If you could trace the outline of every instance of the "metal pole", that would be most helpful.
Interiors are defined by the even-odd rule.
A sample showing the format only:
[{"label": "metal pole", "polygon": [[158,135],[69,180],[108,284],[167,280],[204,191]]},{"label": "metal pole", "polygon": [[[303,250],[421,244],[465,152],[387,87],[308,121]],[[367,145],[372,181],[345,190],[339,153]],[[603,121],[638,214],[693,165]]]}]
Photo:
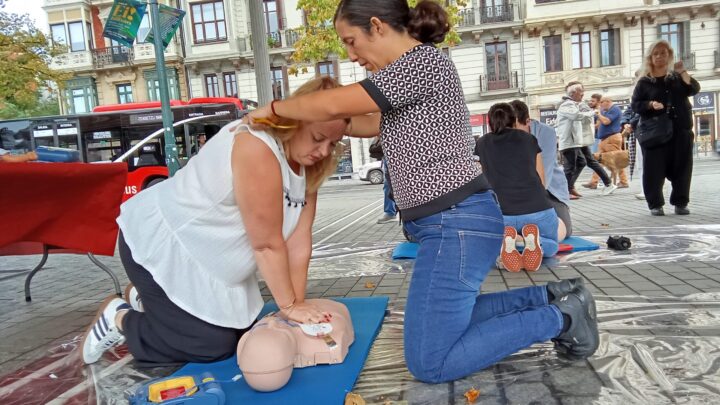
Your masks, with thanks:
[{"label": "metal pole", "polygon": [[273,96],[271,88],[272,83],[272,79],[270,75],[270,69],[268,47],[268,36],[266,31],[263,11],[262,0],[249,0],[249,9],[251,25],[251,32],[254,62],[258,99],[259,105],[265,105],[269,103],[273,100]]},{"label": "metal pole", "polygon": [[158,76],[164,134],[165,146],[165,157],[170,178],[180,169],[173,127],[174,116],[171,109],[167,77],[165,66],[163,40],[159,22],[159,8],[157,0],[149,0],[151,24],[153,31],[157,78]]}]

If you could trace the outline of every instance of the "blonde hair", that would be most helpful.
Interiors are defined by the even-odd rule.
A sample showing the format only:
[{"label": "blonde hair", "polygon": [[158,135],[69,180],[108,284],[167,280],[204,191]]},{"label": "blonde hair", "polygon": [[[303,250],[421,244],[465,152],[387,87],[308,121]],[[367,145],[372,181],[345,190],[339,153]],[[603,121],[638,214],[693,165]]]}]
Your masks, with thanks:
[{"label": "blonde hair", "polygon": [[[344,143],[338,142],[333,152],[323,159],[310,166],[305,166],[306,186],[307,192],[316,192],[322,184],[336,169],[339,156],[344,152]],[[299,129],[304,125],[303,121],[289,119],[281,117],[277,124],[285,126],[296,126],[296,128],[288,129],[279,129],[275,128],[268,130],[268,133],[279,141],[283,146],[286,156],[290,155],[290,140],[297,134]],[[288,97],[291,98],[302,96],[318,91],[338,88],[342,86],[337,80],[330,77],[325,76],[308,81],[301,86]],[[350,123],[349,117],[345,122]]]},{"label": "blonde hair", "polygon": [[665,40],[661,39],[652,43],[649,47],[645,55],[643,64],[640,70],[640,75],[652,79],[654,79],[652,72],[654,66],[652,62],[652,55],[656,48],[660,46],[665,46],[668,50],[669,56],[669,60],[667,65],[667,69],[666,76],[670,76],[673,72],[675,60],[675,54],[673,49],[669,42]]}]

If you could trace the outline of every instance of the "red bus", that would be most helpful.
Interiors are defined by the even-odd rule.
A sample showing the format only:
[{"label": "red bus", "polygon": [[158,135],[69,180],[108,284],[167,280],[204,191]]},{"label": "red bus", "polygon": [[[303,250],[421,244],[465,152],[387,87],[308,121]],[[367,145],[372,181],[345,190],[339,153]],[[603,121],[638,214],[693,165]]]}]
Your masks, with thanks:
[{"label": "red bus", "polygon": [[[83,161],[89,163],[119,161],[127,162],[129,171],[124,200],[128,199],[138,192],[167,178],[168,174],[164,153],[165,142],[162,127],[162,116],[159,102],[145,103],[131,103],[96,107],[93,113],[0,121],[0,147],[14,153],[22,153],[34,149],[38,146],[54,146],[79,150]],[[245,113],[247,104],[236,98],[201,98],[184,102],[174,101],[172,108],[175,138],[181,167],[200,149],[199,138],[209,139],[228,123],[242,117]]]}]

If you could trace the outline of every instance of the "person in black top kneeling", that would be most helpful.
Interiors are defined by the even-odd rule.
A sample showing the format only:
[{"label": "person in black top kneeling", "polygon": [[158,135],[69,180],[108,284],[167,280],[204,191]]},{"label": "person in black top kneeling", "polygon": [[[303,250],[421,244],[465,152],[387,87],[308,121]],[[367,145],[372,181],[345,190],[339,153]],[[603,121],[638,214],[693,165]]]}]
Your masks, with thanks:
[{"label": "person in black top kneeling", "polygon": [[[519,271],[523,268],[529,271],[535,271],[540,267],[543,257],[551,257],[558,252],[558,217],[549,200],[543,183],[544,173],[540,148],[536,138],[524,131],[512,128],[516,121],[516,115],[512,107],[506,103],[499,103],[492,106],[488,114],[492,132],[480,138],[476,143],[475,153],[479,158],[485,175],[498,197],[504,220],[505,226],[501,257],[502,264],[508,271]],[[521,255],[516,248],[516,238],[520,231],[526,244]]]}]

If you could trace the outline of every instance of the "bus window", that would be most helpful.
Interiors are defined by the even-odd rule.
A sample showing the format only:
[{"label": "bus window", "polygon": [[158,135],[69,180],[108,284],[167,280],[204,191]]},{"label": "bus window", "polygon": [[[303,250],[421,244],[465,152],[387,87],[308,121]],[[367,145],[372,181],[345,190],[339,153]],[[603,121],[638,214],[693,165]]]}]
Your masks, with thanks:
[{"label": "bus window", "polygon": [[0,148],[4,149],[14,154],[20,154],[28,152],[32,150],[30,126],[31,122],[28,120],[19,120],[15,121],[8,121],[0,122]]},{"label": "bus window", "polygon": [[89,132],[84,134],[85,142],[85,147],[86,161],[89,162],[110,161],[116,156],[120,154],[122,150],[120,135],[119,131],[96,131],[94,132]]},{"label": "bus window", "polygon": [[51,147],[55,146],[54,141],[54,127],[53,123],[49,122],[43,122],[34,124],[32,132],[35,143],[35,147],[42,146],[46,146]]},{"label": "bus window", "polygon": [[141,147],[138,151],[137,157],[133,157],[133,165],[136,169],[138,167],[149,166],[164,166],[165,164],[161,151],[161,147],[160,142],[149,142]]},{"label": "bus window", "polygon": [[57,123],[56,130],[58,141],[58,147],[77,150],[80,150],[78,143],[79,142],[78,135],[78,126],[77,122],[65,122],[61,123]]}]

